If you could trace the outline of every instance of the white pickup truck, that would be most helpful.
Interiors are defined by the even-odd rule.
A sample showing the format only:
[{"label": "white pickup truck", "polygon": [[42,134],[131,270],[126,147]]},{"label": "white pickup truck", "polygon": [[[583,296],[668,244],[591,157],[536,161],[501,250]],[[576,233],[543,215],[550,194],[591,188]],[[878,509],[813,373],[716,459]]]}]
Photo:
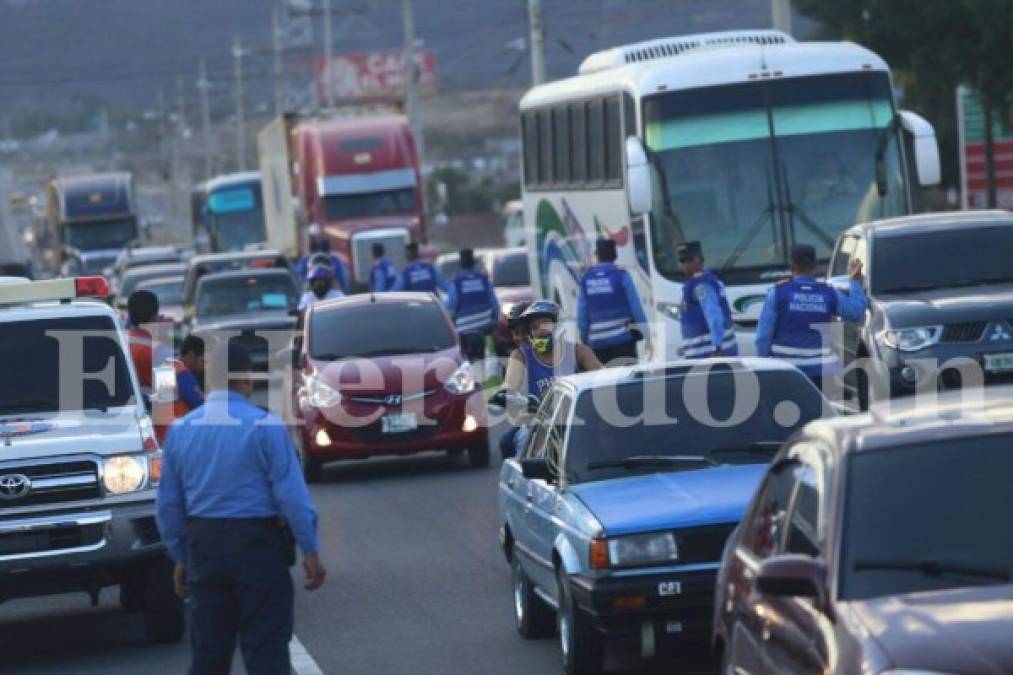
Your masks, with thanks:
[{"label": "white pickup truck", "polygon": [[110,306],[85,296],[104,296],[108,290],[103,277],[64,278],[37,282],[8,277],[0,279],[0,560],[0,603],[10,599],[80,591],[88,592],[96,605],[102,588],[118,585],[120,602],[127,611],[143,611],[146,634],[152,642],[181,641],[183,634],[183,606],[173,593],[170,565],[155,520],[155,494],[161,470],[161,452],[156,442],[146,400],[138,384],[120,320]]}]

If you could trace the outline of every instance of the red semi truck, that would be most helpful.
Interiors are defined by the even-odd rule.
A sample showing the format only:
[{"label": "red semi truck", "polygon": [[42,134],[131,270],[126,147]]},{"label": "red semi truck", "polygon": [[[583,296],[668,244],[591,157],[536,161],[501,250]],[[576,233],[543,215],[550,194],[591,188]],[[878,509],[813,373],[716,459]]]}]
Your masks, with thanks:
[{"label": "red semi truck", "polygon": [[367,284],[372,262],[371,248],[374,243],[383,243],[388,258],[400,268],[404,262],[404,246],[409,240],[427,244],[423,209],[422,184],[414,139],[406,117],[396,114],[340,110],[312,115],[285,114],[275,119],[258,134],[258,148],[269,246],[292,256],[304,254],[308,246],[307,225],[318,224],[322,235],[330,240],[332,251],[345,260],[354,286],[361,288]]}]

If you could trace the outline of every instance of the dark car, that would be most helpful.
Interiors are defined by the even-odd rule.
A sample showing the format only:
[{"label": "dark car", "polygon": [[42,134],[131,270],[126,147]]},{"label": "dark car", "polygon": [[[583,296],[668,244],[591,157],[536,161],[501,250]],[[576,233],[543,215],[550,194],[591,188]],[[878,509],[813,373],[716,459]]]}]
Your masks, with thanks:
[{"label": "dark car", "polygon": [[[294,278],[287,269],[267,268],[213,273],[202,276],[197,283],[194,298],[193,314],[189,321],[190,332],[202,336],[221,331],[238,332],[238,336],[229,339],[239,341],[249,350],[254,372],[281,372],[288,361],[284,357],[297,319],[291,314],[297,303],[299,294]],[[273,358],[282,359],[275,364]]]},{"label": "dark car", "polygon": [[844,378],[845,395],[865,410],[870,401],[912,394],[921,389],[954,388],[971,384],[1013,382],[1013,266],[1009,252],[1013,251],[1013,214],[1004,211],[943,213],[898,218],[853,226],[840,237],[830,264],[830,282],[845,287],[848,264],[858,258],[866,267],[866,291],[870,302],[866,321],[861,325],[844,323],[833,334],[834,346],[845,365],[868,357],[869,368],[851,368]]},{"label": "dark car", "polygon": [[748,511],[725,547],[715,602],[714,642],[722,657],[722,673],[778,674],[897,675],[960,673],[1007,675],[1013,667],[1013,538],[1009,534],[1011,516],[1010,477],[1013,473],[1013,388],[1001,387],[941,394],[937,402],[915,406],[915,399],[894,403],[892,412],[874,405],[871,414],[811,423],[789,441],[776,457]]},{"label": "dark car", "polygon": [[306,313],[304,335],[297,358],[299,370],[295,408],[299,419],[306,477],[312,482],[320,479],[324,462],[388,455],[404,455],[433,450],[445,450],[455,454],[467,452],[471,466],[482,467],[489,463],[489,445],[485,403],[470,365],[463,357],[451,320],[436,297],[427,293],[385,293],[372,296],[363,294],[314,304]]}]

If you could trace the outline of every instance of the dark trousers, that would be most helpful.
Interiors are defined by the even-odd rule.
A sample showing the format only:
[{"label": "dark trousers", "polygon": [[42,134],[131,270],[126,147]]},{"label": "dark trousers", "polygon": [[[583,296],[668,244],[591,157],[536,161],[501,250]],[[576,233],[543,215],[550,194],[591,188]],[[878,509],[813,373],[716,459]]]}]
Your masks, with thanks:
[{"label": "dark trousers", "polygon": [[188,521],[187,532],[188,561],[187,568],[190,609],[192,656],[191,675],[229,675],[237,638],[247,673],[251,675],[287,675],[292,671],[288,647],[293,631],[293,586],[285,553],[285,544],[276,519],[194,519]]},{"label": "dark trousers", "polygon": [[611,365],[616,366],[628,365],[637,362],[638,358],[636,348],[636,341],[631,340],[621,344],[593,349],[594,352],[600,362],[605,366]]},{"label": "dark trousers", "polygon": [[486,352],[485,335],[473,333],[466,333],[459,336],[462,352],[465,358],[470,362],[477,362],[482,361],[485,357]]}]

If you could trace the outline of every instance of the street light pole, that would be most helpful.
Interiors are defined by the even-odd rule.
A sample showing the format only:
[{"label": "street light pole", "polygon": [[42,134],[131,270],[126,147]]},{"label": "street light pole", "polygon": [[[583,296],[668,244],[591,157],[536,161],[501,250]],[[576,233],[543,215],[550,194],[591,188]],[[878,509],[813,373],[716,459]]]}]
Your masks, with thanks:
[{"label": "street light pole", "polygon": [[403,63],[404,77],[404,105],[407,118],[415,139],[416,151],[423,188],[420,199],[424,199],[425,191],[424,147],[423,128],[420,120],[416,96],[415,82],[417,71],[415,55],[415,48],[413,0],[402,0],[404,43]]},{"label": "street light pole", "polygon": [[334,95],[331,79],[331,69],[333,57],[333,42],[331,18],[331,0],[323,0],[323,18],[324,24],[323,28],[324,42],[324,64],[322,72],[325,100],[327,107],[333,108],[335,104]]},{"label": "street light pole", "polygon": [[546,82],[546,73],[544,55],[544,37],[542,21],[541,0],[528,0],[529,40],[532,74],[532,85],[538,85]]},{"label": "street light pole", "polygon": [[232,52],[234,57],[235,71],[236,124],[237,142],[237,172],[246,169],[246,141],[245,106],[243,84],[242,59],[245,54],[239,36],[234,43]]},{"label": "street light pole", "polygon": [[207,78],[206,63],[202,58],[199,65],[199,77],[197,85],[201,98],[201,112],[203,143],[203,148],[205,163],[204,179],[209,180],[212,174],[211,141],[209,96],[208,92],[210,84]]}]

